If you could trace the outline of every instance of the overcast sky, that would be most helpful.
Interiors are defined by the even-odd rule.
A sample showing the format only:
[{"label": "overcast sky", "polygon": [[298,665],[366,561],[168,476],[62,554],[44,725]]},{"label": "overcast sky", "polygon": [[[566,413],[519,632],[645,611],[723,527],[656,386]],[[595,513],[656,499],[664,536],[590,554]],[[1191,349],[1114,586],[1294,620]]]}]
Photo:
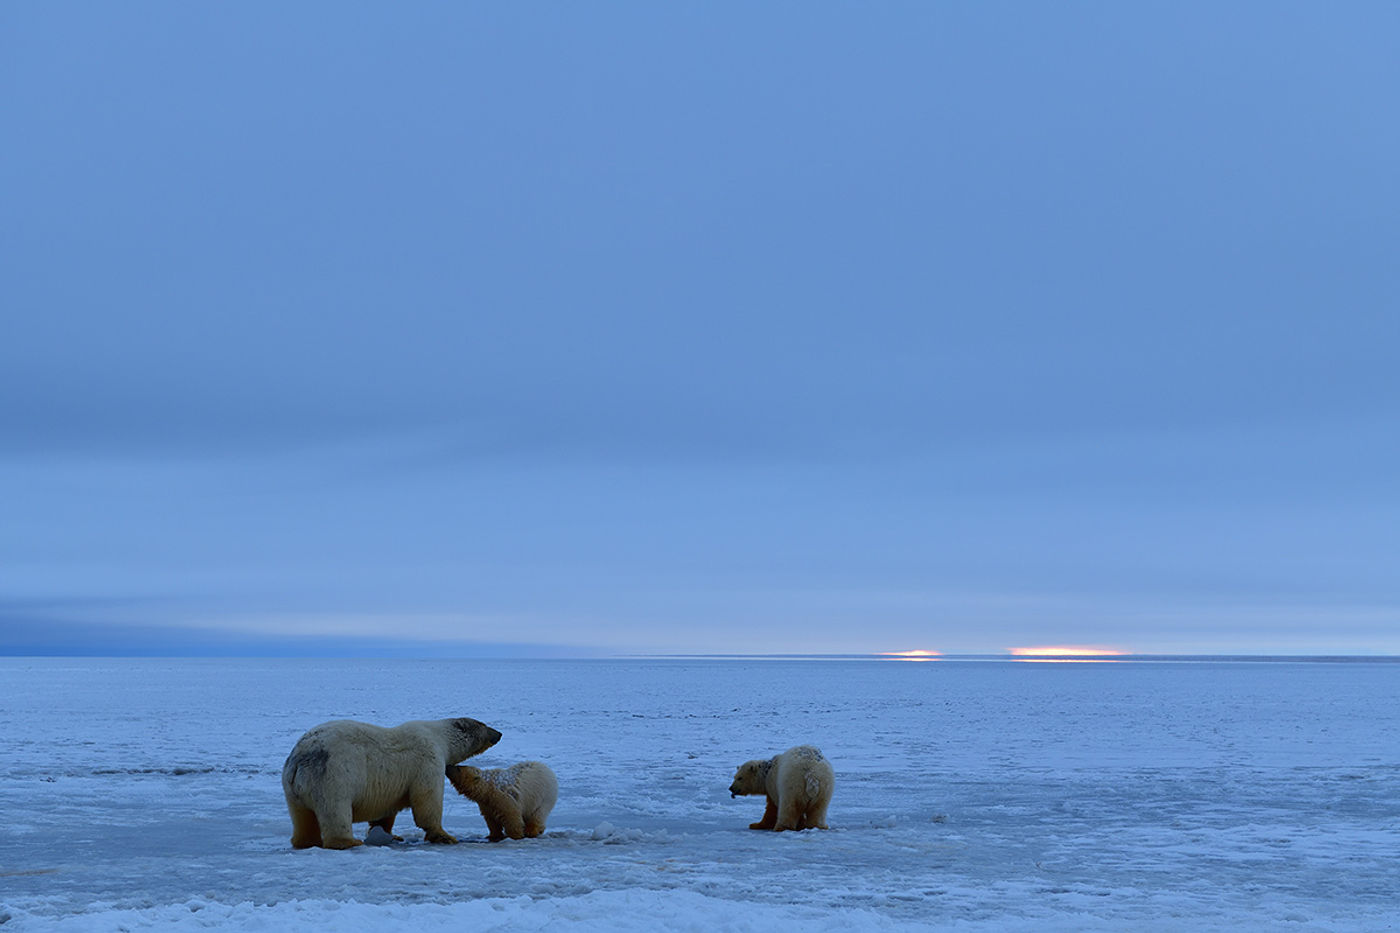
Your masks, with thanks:
[{"label": "overcast sky", "polygon": [[1149,652],[1400,653],[1400,6],[1388,3],[548,3],[13,3],[0,6],[0,653],[486,653],[1000,651],[1017,645],[1071,643]]}]

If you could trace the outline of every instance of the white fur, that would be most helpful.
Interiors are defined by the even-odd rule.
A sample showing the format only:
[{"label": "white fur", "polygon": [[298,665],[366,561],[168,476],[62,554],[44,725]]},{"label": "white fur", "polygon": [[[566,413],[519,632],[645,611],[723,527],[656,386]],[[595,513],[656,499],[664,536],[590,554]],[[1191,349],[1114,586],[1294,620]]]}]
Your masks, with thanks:
[{"label": "white fur", "polygon": [[538,836],[544,831],[548,815],[556,803],[558,791],[557,776],[547,765],[537,761],[518,762],[506,769],[480,769],[468,766],[447,767],[447,777],[460,794],[476,802],[488,828],[490,841],[497,841],[508,836],[513,839]]},{"label": "white fur", "polygon": [[813,746],[803,745],[794,747],[768,760],[752,760],[740,766],[730,787],[731,796],[764,794],[767,799],[764,817],[757,823],[749,824],[752,829],[795,830],[810,828],[827,829],[826,814],[834,789],[834,772],[828,760]]},{"label": "white fur", "polygon": [[293,847],[320,845],[330,848],[345,848],[361,844],[352,834],[352,823],[368,821],[391,832],[395,814],[412,807],[414,820],[430,842],[456,842],[441,827],[444,768],[494,745],[501,733],[473,719],[459,718],[428,721],[414,721],[390,728],[348,720],[329,721],[310,730],[296,743],[283,768],[283,788],[293,825]]}]

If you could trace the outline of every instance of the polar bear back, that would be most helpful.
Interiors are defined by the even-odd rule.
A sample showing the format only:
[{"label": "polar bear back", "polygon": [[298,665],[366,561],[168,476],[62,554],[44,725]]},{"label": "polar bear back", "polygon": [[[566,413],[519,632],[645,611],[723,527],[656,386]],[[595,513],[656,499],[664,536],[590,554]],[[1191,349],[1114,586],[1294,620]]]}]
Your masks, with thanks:
[{"label": "polar bear back", "polygon": [[834,770],[820,750],[811,745],[800,745],[792,748],[774,757],[767,776],[766,787],[767,794],[771,800],[793,800],[805,805],[829,801],[834,789]]},{"label": "polar bear back", "polygon": [[372,820],[408,806],[407,794],[416,785],[431,779],[440,780],[444,763],[459,761],[473,752],[473,743],[455,723],[471,720],[410,721],[390,728],[352,720],[333,720],[310,729],[297,743],[284,765],[283,782],[287,796],[310,808],[336,804],[348,791],[355,821]]},{"label": "polar bear back", "polygon": [[523,817],[528,821],[537,816],[543,821],[555,805],[558,793],[557,776],[547,765],[537,761],[526,761],[517,763],[505,769],[485,772],[487,778],[513,795],[519,802]]},{"label": "polar bear back", "polygon": [[767,797],[764,815],[758,822],[749,824],[749,829],[782,831],[812,828],[827,829],[826,814],[834,789],[834,769],[818,748],[801,744],[769,759],[753,759],[739,766],[729,789],[731,797],[761,795]]},{"label": "polar bear back", "polygon": [[557,801],[558,789],[557,777],[551,768],[539,761],[522,761],[503,769],[447,768],[448,779],[463,795],[475,800],[503,795],[515,803],[526,819],[536,814],[546,817]]}]

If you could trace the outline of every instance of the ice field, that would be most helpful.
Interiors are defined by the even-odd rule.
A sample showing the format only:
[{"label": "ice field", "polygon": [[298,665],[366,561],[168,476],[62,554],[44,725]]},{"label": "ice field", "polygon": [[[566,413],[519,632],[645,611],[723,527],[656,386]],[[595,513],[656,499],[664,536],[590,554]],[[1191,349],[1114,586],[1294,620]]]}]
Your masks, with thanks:
[{"label": "ice field", "polygon": [[[822,661],[387,661],[46,659],[0,658],[0,924],[6,931],[364,929],[465,929],[778,930],[1388,930],[1400,927],[1400,664],[1388,661],[1090,663]],[[444,824],[463,844],[428,846],[406,812],[398,820],[405,844],[342,851],[292,850],[279,776],[286,753],[309,726],[344,717],[384,724],[460,715],[476,717],[505,733],[498,745],[470,762],[488,768],[535,757],[557,771],[561,793],[544,838],[489,844],[477,806],[447,790]],[[746,829],[763,812],[763,798],[730,799],[726,789],[737,764],[805,742],[820,746],[837,770],[829,830],[774,834]]]}]

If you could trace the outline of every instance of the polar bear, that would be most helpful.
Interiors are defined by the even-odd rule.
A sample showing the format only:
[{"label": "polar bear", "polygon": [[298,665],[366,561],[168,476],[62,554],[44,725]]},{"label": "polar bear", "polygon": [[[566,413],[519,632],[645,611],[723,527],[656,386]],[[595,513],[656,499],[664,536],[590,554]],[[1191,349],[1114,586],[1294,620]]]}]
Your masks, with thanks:
[{"label": "polar bear", "polygon": [[499,841],[508,836],[512,839],[533,838],[544,833],[546,820],[557,799],[558,787],[556,775],[547,765],[537,761],[524,761],[503,769],[483,770],[472,766],[447,765],[446,776],[453,787],[462,795],[476,802],[489,830],[488,841]]},{"label": "polar bear", "polygon": [[339,849],[362,845],[352,834],[352,823],[366,821],[391,833],[397,812],[412,807],[415,824],[423,830],[428,843],[456,843],[456,839],[441,828],[444,767],[491,748],[502,737],[500,732],[474,719],[464,717],[429,721],[412,721],[391,728],[348,720],[331,721],[314,727],[299,739],[283,766],[282,784],[293,827],[291,842],[296,849],[317,846]]},{"label": "polar bear", "polygon": [[834,789],[834,773],[831,765],[818,749],[809,745],[799,745],[768,760],[751,760],[739,766],[729,790],[732,796],[765,794],[767,799],[765,811],[761,821],[749,825],[750,829],[797,830],[813,828],[827,829],[826,814]]}]

